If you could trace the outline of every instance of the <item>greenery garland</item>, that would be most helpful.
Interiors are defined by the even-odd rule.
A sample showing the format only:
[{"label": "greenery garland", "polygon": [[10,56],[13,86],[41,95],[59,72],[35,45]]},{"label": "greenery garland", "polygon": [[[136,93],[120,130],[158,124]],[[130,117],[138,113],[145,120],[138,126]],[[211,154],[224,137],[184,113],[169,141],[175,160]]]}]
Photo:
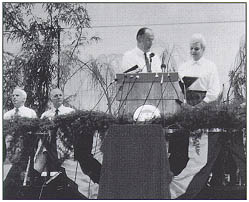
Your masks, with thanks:
[{"label": "greenery garland", "polygon": [[246,109],[241,107],[236,104],[221,104],[217,105],[209,104],[200,109],[199,108],[187,109],[183,109],[177,113],[169,117],[163,117],[153,121],[153,123],[158,123],[162,124],[166,128],[174,128],[187,130],[191,132],[200,129],[209,129],[218,128],[228,130],[240,130],[246,127]]},{"label": "greenery garland", "polygon": [[[30,150],[30,146],[41,137],[41,134],[45,134],[50,130],[57,130],[59,127],[62,132],[61,135],[61,139],[68,148],[72,148],[73,142],[78,135],[91,135],[93,136],[96,130],[100,133],[101,139],[103,139],[110,125],[117,124],[135,124],[131,115],[128,115],[120,117],[115,117],[102,112],[90,111],[77,111],[70,114],[58,116],[54,120],[42,119],[32,119],[19,117],[9,120],[4,120],[3,125],[3,131],[4,137],[11,137],[11,143],[8,148],[7,153],[15,159],[20,159],[20,150],[27,155]],[[246,109],[239,106],[241,105],[232,105],[207,105],[201,109],[195,108],[191,110],[187,109],[183,109],[174,115],[167,117],[164,116],[147,122],[146,124],[160,124],[165,128],[170,128],[190,131],[189,132],[190,136],[201,134],[198,132],[193,132],[199,129],[210,129],[217,128],[224,129],[227,131],[241,130],[246,127]],[[27,149],[25,151],[25,145],[29,145]],[[22,140],[22,144],[20,144],[20,140]]]}]

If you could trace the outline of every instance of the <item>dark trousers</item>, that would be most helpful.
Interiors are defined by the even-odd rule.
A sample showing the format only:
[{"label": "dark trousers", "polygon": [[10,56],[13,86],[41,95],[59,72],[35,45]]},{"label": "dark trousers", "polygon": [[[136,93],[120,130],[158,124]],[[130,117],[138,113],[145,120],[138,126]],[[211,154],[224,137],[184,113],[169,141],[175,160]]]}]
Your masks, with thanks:
[{"label": "dark trousers", "polygon": [[170,135],[172,136],[170,137],[169,138],[169,149],[170,157],[169,155],[170,170],[173,172],[174,176],[175,176],[181,173],[181,172],[186,166],[189,159],[188,156],[189,137],[189,135],[185,132],[181,132],[179,133]]}]

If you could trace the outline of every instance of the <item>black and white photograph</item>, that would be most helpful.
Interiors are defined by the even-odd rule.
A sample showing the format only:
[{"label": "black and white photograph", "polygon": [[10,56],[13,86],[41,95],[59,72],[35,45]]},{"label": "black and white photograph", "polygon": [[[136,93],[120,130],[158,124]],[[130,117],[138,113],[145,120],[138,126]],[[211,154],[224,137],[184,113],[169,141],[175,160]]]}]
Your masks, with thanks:
[{"label": "black and white photograph", "polygon": [[125,200],[247,200],[247,193],[247,143],[247,73],[246,69],[247,57],[246,35],[247,13],[247,2],[90,2],[86,1],[72,2],[37,2],[2,2],[2,194],[1,199],[6,200]]}]

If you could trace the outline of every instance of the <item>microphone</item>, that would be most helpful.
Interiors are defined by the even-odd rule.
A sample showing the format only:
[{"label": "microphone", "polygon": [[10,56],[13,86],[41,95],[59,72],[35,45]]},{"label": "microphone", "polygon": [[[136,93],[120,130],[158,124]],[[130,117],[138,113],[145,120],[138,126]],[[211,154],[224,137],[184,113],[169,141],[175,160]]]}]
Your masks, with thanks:
[{"label": "microphone", "polygon": [[163,73],[164,72],[165,72],[166,67],[165,63],[165,59],[166,55],[165,57],[165,52],[163,52],[162,59],[161,68]]},{"label": "microphone", "polygon": [[163,84],[164,80],[164,74],[163,73],[165,72],[166,66],[164,63],[165,61],[165,54],[163,51],[162,62],[161,67],[162,73],[161,82],[159,83]]},{"label": "microphone", "polygon": [[136,65],[130,68],[124,72],[122,73],[128,73],[137,69],[138,67],[138,65]]},{"label": "microphone", "polygon": [[165,64],[161,64],[162,73],[163,72],[165,72],[166,66]]},{"label": "microphone", "polygon": [[154,53],[150,53],[149,58],[150,58],[149,63],[150,69],[149,67],[150,71],[151,73],[151,69],[152,57],[156,56],[155,55]]},{"label": "microphone", "polygon": [[152,61],[152,57],[156,56],[155,55],[154,53],[150,53],[149,57],[150,59],[150,64]]}]

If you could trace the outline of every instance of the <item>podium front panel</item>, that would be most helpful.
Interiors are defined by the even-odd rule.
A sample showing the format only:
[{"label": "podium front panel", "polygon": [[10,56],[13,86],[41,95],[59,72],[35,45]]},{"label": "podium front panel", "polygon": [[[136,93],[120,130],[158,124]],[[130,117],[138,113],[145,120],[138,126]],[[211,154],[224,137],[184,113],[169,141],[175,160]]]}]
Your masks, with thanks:
[{"label": "podium front panel", "polygon": [[117,97],[118,101],[126,99],[127,100],[146,99],[157,99],[155,100],[165,99],[169,100],[176,99],[180,99],[180,101],[183,97],[182,92],[181,94],[180,88],[178,82],[164,82],[163,84],[157,83],[133,83],[135,84],[129,83],[125,83],[122,88],[121,85],[117,85],[118,92]]},{"label": "podium front panel", "polygon": [[167,147],[166,142],[161,125],[152,124],[144,125],[112,125],[108,131],[102,146],[103,154],[103,160],[99,185],[99,190],[98,199],[170,199],[169,186],[171,179],[170,169],[167,154]]},{"label": "podium front panel", "polygon": [[116,98],[119,103],[119,115],[134,113],[136,109],[142,105],[149,104],[159,108],[160,112],[165,115],[175,114],[180,109],[180,105],[175,100],[179,100],[183,102],[184,97],[178,82],[178,73],[174,72],[172,73],[150,73],[128,74],[116,74],[117,82],[117,96]]}]

